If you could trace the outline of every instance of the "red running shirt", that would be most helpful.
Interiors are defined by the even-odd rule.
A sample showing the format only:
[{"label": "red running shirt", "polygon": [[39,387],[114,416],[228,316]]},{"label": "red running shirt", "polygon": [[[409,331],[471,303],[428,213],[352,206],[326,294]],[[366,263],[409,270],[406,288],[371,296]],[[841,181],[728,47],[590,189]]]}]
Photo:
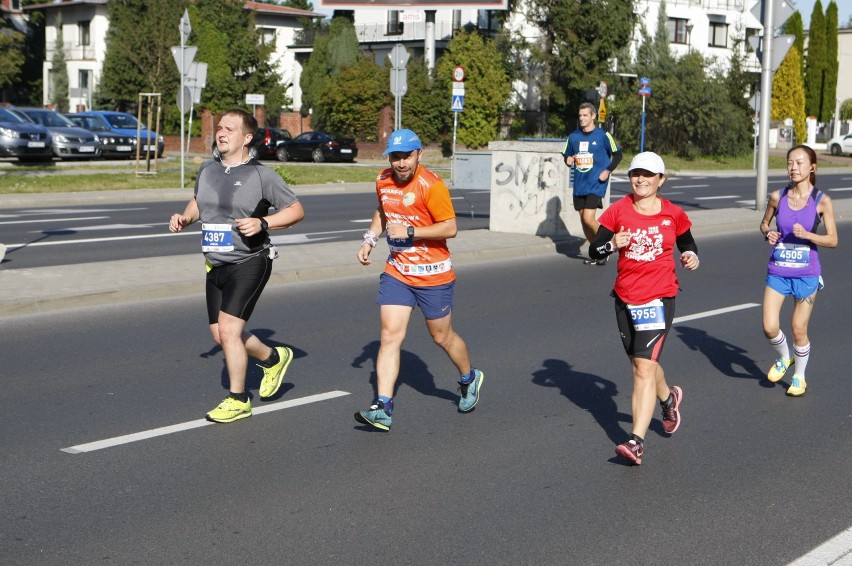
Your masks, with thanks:
[{"label": "red running shirt", "polygon": [[626,303],[640,305],[661,297],[673,297],[677,294],[678,288],[674,257],[676,238],[690,229],[692,224],[686,213],[678,206],[661,197],[661,212],[653,215],[643,215],[634,210],[634,195],[628,195],[609,207],[598,219],[599,223],[614,233],[621,231],[622,227],[630,233],[629,245],[619,250],[618,272],[614,286],[615,293]]}]

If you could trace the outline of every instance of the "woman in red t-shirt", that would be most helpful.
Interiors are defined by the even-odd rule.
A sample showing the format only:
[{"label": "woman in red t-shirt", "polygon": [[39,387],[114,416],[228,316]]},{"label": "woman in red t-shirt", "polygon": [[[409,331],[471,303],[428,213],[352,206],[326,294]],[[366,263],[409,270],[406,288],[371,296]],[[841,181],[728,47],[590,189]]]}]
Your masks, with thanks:
[{"label": "woman in red t-shirt", "polygon": [[650,425],[656,401],[662,406],[664,432],[671,435],[679,428],[681,421],[679,408],[684,394],[680,386],[668,386],[659,359],[665,339],[673,322],[678,282],[675,271],[674,248],[679,248],[681,266],[692,271],[698,267],[697,247],[690,231],[691,221],[681,208],[657,195],[666,178],[664,162],[654,152],[642,152],[634,158],[628,171],[632,193],[610,206],[599,218],[600,227],[590,247],[590,258],[602,259],[618,251],[617,275],[612,294],[615,299],[616,316],[624,348],[633,366],[634,391],[632,397],[633,425],[629,440],[616,447],[616,453],[633,464],[641,464],[644,447],[644,437]]}]

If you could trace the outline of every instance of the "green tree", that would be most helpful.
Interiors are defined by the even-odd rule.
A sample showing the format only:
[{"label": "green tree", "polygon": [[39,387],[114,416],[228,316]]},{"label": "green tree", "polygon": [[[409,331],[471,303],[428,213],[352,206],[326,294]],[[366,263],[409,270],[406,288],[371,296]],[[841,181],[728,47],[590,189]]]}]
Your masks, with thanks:
[{"label": "green tree", "polygon": [[[713,66],[698,53],[694,51],[664,64],[672,66],[666,74],[653,68],[637,69],[637,74],[651,77],[652,95],[645,100],[646,112],[645,149],[666,153],[672,153],[686,158],[702,155],[726,156],[737,155],[747,150],[751,143],[752,125],[751,112],[743,96],[744,86],[750,79],[748,74],[741,71],[741,63],[734,62],[727,77],[718,72],[707,74],[706,69]],[[634,83],[629,90],[633,94],[617,95],[615,103],[609,109],[615,114],[619,127],[615,134],[624,147],[636,150],[640,147],[642,97],[635,95],[638,83]]]},{"label": "green tree", "polygon": [[793,118],[794,132],[797,143],[801,143],[806,137],[805,92],[800,73],[801,59],[797,46],[792,45],[773,78],[771,98],[771,119],[782,121],[789,118]]},{"label": "green tree", "polygon": [[52,78],[52,103],[55,109],[60,112],[67,112],[69,105],[69,81],[65,54],[64,49],[64,42],[62,30],[63,25],[61,14],[58,12],[56,22],[57,31],[56,42],[53,56],[51,60],[52,70],[51,76]]},{"label": "green tree", "polygon": [[354,65],[342,67],[334,80],[334,87],[328,89],[319,104],[320,114],[325,117],[323,127],[341,135],[353,137],[359,140],[369,140],[373,141],[377,140],[378,117],[382,107],[390,102],[386,79],[381,67],[370,56],[363,54],[358,56]]},{"label": "green tree", "polygon": [[303,113],[313,108],[312,123],[320,128],[326,118],[323,114],[322,98],[344,66],[351,66],[356,62],[359,51],[359,45],[352,21],[349,17],[334,17],[329,24],[318,29],[314,39],[312,54],[304,66],[301,78]]},{"label": "green tree", "polygon": [[808,114],[816,117],[818,121],[823,121],[822,110],[823,94],[826,66],[826,52],[825,21],[823,13],[821,0],[816,0],[810,20],[809,38],[805,68],[806,102],[806,110]]},{"label": "green tree", "polygon": [[175,100],[179,85],[179,73],[170,50],[171,46],[180,45],[179,23],[186,5],[185,0],[108,0],[110,23],[106,38],[106,51],[101,80],[95,99],[96,107],[126,110],[136,107],[139,93],[145,92],[162,93],[161,103],[168,116],[174,121],[177,112]]},{"label": "green tree", "polygon": [[277,117],[283,109],[292,103],[285,93],[289,85],[282,83],[273,64],[274,44],[263,44],[252,12],[244,9],[244,3],[240,0],[197,0],[190,8],[190,19],[193,29],[192,40],[198,48],[196,59],[208,64],[206,86],[202,94],[202,105],[215,113],[220,113],[234,107],[244,107],[246,94],[264,94],[268,118]]},{"label": "green tree", "polygon": [[[793,35],[795,38],[793,45],[798,49],[800,55],[805,53],[805,35],[801,13],[797,10],[793,14],[784,24],[782,30],[784,34]],[[805,78],[804,58],[800,56],[802,81],[804,82]]]},{"label": "green tree", "polygon": [[821,107],[823,118],[826,122],[833,117],[837,102],[837,87],[839,66],[838,57],[838,8],[836,2],[832,0],[826,9],[825,20],[826,29],[825,36],[825,68]]},{"label": "green tree", "polygon": [[449,108],[449,99],[445,89],[445,85],[434,80],[422,58],[412,58],[406,66],[408,87],[406,95],[402,98],[402,126],[416,131],[425,144],[435,142],[441,143],[450,141],[452,114]]},{"label": "green tree", "polygon": [[843,101],[841,105],[840,112],[840,120],[848,120],[852,119],[852,98]]},{"label": "green tree", "polygon": [[636,62],[636,67],[641,70],[648,70],[653,69],[656,75],[665,74],[671,70],[676,60],[671,53],[668,35],[666,4],[664,0],[660,4],[653,38],[648,33],[643,23],[640,30],[641,42],[637,49]]},{"label": "green tree", "polygon": [[2,100],[6,102],[6,87],[12,86],[18,82],[25,60],[24,51],[25,35],[17,31],[11,26],[4,25],[4,20],[0,20],[0,89],[2,89]]},{"label": "green tree", "polygon": [[553,112],[555,116],[575,115],[577,103],[581,100],[585,91],[598,85],[601,80],[608,79],[610,74],[610,58],[622,51],[631,41],[636,19],[633,0],[600,0],[590,1],[530,0],[528,8],[524,12],[529,23],[542,31],[542,38],[531,45],[531,64],[541,65],[544,78],[542,86],[542,110]]},{"label": "green tree", "polygon": [[451,101],[452,83],[452,70],[459,65],[465,69],[465,99],[464,110],[459,117],[459,125],[457,135],[458,142],[472,148],[478,148],[497,138],[500,116],[505,107],[511,91],[511,86],[509,69],[502,55],[497,49],[495,42],[476,33],[460,33],[449,42],[446,50],[437,63],[434,80],[439,87],[438,92],[442,91],[448,112]]}]

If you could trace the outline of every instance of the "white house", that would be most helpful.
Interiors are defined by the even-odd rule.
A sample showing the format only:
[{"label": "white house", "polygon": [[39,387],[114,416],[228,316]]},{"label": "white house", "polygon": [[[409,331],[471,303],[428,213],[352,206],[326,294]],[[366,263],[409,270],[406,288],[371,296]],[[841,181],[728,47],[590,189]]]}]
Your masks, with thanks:
[{"label": "white house", "polygon": [[[92,94],[98,87],[106,51],[106,36],[109,25],[108,0],[56,0],[52,2],[26,6],[24,11],[43,11],[46,18],[45,38],[46,52],[43,70],[44,87],[43,98],[45,106],[54,99],[51,89],[53,68],[52,62],[57,46],[60,20],[62,29],[62,46],[66,60],[70,86],[69,103],[71,109],[79,111],[92,108]],[[276,5],[245,1],[245,9],[254,12],[256,25],[261,31],[262,41],[268,42],[275,41],[276,46],[275,57],[278,71],[283,80],[295,85],[287,91],[296,105],[301,103],[301,90],[297,87],[302,66],[296,61],[295,52],[289,48],[294,42],[296,33],[301,30],[299,20],[304,17],[323,18],[323,14]],[[165,96],[164,101],[171,100],[173,96]]]}]

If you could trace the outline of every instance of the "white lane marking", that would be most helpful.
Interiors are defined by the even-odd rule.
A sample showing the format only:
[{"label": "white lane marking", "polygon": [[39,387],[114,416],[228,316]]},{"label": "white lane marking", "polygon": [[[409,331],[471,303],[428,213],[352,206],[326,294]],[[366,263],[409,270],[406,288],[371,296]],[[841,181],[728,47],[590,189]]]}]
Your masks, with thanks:
[{"label": "white lane marking", "polygon": [[[27,247],[34,247],[77,244],[83,244],[105,242],[115,242],[125,240],[157,238],[165,237],[184,236],[191,236],[200,237],[201,233],[199,230],[191,230],[178,233],[166,233],[100,238],[94,238],[24,243],[7,244],[8,250]],[[332,231],[308,233],[303,236],[299,235],[276,236],[271,238],[272,243],[314,242],[329,238],[315,238],[309,236],[324,234],[342,234],[352,232],[361,232],[357,229],[352,229],[348,230]],[[59,229],[54,232],[61,232]],[[53,232],[46,232],[49,234]]]},{"label": "white lane marking", "polygon": [[714,196],[700,197],[696,197],[695,200],[717,200],[724,199],[741,198],[740,195],[723,195],[721,196]]},{"label": "white lane marking", "polygon": [[66,233],[70,231],[77,232],[92,231],[115,230],[140,229],[148,229],[153,227],[156,225],[146,224],[110,224],[106,225],[101,225],[78,227],[68,227],[37,231],[47,234],[51,234],[55,232]]},{"label": "white lane marking", "polygon": [[708,184],[697,184],[695,185],[673,185],[673,188],[677,189],[690,188],[703,188],[710,187],[710,185]]},{"label": "white lane marking", "polygon": [[750,199],[752,200],[739,200],[735,202],[738,204],[742,204],[746,206],[747,207],[752,207],[752,209],[755,205],[755,199]]},{"label": "white lane marking", "polygon": [[844,188],[836,188],[828,189],[829,191],[834,192],[852,191],[852,187],[846,187]]},{"label": "white lane marking", "polygon": [[372,218],[367,218],[369,219],[360,219],[350,220],[351,223],[370,223],[372,222]]},{"label": "white lane marking", "polygon": [[[36,219],[24,220],[4,221],[0,222],[0,225],[25,224],[40,223],[38,224],[53,222],[61,222],[89,220],[99,220],[109,218],[108,216],[93,216],[89,217],[69,218]],[[9,215],[8,218],[17,218],[17,215]],[[0,215],[0,219],[5,216]]]},{"label": "white lane marking", "polygon": [[[215,424],[204,419],[199,419],[191,421],[106,439],[61,449],[61,451],[71,454],[77,454],[109,448],[120,445],[135,442]],[[253,415],[262,414],[349,395],[349,392],[335,390],[330,392],[308,396],[252,408]]]},{"label": "white lane marking", "polygon": [[8,244],[9,249],[13,249],[27,247],[34,247],[60,245],[88,243],[111,242],[124,240],[158,238],[163,237],[186,236],[190,235],[200,237],[201,232],[197,230],[192,231],[186,231],[178,233],[168,233],[156,234],[138,235],[118,237],[78,239],[72,240],[50,241],[27,243]]},{"label": "white lane marking", "polygon": [[745,304],[737,305],[703,312],[674,318],[673,323],[675,324],[692,320],[714,316],[761,306],[759,303],[746,303]]},{"label": "white lane marking", "polygon": [[33,209],[21,210],[20,212],[24,214],[89,214],[111,212],[116,212],[142,210],[148,210],[148,207],[132,207],[130,208],[104,208],[82,209],[63,208],[47,209]]},{"label": "white lane marking", "polygon": [[852,565],[852,526],[798,559],[788,564],[788,566],[810,566],[819,565],[848,566]]}]

